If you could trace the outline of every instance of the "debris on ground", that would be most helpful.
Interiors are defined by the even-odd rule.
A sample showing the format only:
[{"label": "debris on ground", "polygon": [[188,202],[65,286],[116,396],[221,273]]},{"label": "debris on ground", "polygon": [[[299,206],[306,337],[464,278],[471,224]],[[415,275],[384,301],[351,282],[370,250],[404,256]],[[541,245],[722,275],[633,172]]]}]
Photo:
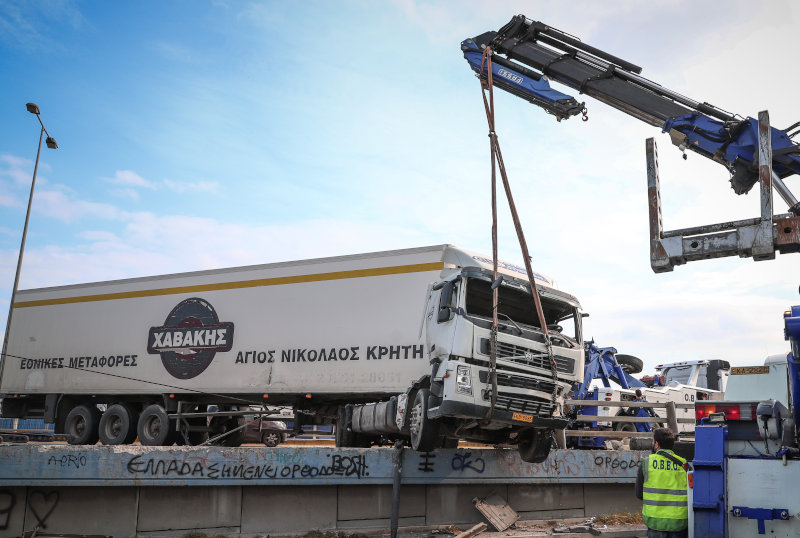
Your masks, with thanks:
[{"label": "debris on ground", "polygon": [[601,534],[601,528],[598,527],[606,528],[606,525],[602,525],[596,526],[594,522],[591,519],[576,525],[568,525],[558,526],[552,529],[554,534],[573,533],[586,533],[597,536]]},{"label": "debris on ground", "polygon": [[487,519],[498,532],[502,532],[514,524],[521,517],[508,504],[504,499],[495,493],[491,493],[486,499],[473,498],[473,502],[475,506]]},{"label": "debris on ground", "polygon": [[608,514],[597,516],[593,518],[593,522],[605,525],[644,525],[641,512],[634,513],[622,512],[623,513]]},{"label": "debris on ground", "polygon": [[469,538],[477,535],[487,529],[487,524],[482,522],[457,535],[455,538]]}]

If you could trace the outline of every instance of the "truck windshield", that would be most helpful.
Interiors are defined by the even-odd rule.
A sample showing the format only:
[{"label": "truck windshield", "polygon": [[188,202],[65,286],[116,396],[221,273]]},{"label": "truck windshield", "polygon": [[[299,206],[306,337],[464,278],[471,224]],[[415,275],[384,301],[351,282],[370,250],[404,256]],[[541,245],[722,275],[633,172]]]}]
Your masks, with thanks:
[{"label": "truck windshield", "polygon": [[690,376],[692,372],[693,366],[689,365],[684,366],[677,366],[669,367],[664,374],[665,384],[688,384],[690,380]]},{"label": "truck windshield", "polygon": [[[503,319],[503,314],[509,317],[516,323],[520,325],[539,329],[540,325],[534,302],[530,294],[525,290],[504,284],[499,287],[499,303],[498,310],[501,323],[508,323]],[[544,316],[552,332],[557,332],[573,341],[577,340],[577,329],[576,308],[565,302],[545,297],[541,298]],[[475,277],[467,279],[466,302],[466,312],[473,316],[492,319],[492,293],[490,281]]]}]

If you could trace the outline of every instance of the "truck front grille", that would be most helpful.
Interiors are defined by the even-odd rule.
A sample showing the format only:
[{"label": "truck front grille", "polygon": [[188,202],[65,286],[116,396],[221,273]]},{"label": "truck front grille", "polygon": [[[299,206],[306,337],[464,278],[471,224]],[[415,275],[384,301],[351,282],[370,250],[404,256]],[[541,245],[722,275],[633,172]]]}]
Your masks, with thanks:
[{"label": "truck front grille", "polygon": [[[551,380],[522,377],[500,372],[498,370],[497,375],[497,381],[498,387],[505,387],[516,388],[540,391],[548,393],[552,393],[554,388],[554,384]],[[489,372],[482,369],[479,373],[479,380],[483,383],[489,383]]]},{"label": "truck front grille", "polygon": [[[495,408],[500,410],[530,414],[536,416],[551,416],[555,406],[550,402],[531,396],[508,393],[498,391]],[[491,391],[484,391],[484,401],[490,401]]]},{"label": "truck front grille", "polygon": [[[497,357],[522,364],[541,368],[550,369],[547,353],[505,342],[497,341]],[[555,356],[556,367],[559,372],[570,374],[574,374],[575,360],[567,357]],[[491,350],[489,339],[483,337],[480,341],[480,354],[489,355]]]}]

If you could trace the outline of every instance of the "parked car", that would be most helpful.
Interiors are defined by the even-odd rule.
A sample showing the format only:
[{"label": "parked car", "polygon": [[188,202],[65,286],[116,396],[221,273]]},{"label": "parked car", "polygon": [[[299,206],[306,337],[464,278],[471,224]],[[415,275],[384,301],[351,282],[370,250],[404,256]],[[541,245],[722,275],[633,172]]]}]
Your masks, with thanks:
[{"label": "parked car", "polygon": [[[285,442],[287,435],[287,427],[285,423],[278,421],[260,420],[257,418],[248,417],[246,426],[244,430],[244,443],[262,443],[268,447],[273,447]],[[284,430],[279,432],[271,430]]]}]

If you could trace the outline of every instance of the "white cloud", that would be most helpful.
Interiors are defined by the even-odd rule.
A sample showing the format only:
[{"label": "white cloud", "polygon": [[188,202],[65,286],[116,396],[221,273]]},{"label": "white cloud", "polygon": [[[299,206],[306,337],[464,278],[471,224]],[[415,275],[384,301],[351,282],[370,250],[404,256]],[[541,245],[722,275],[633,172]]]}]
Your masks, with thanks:
[{"label": "white cloud", "polygon": [[32,173],[34,164],[33,161],[8,154],[4,154],[0,156],[0,164],[5,168],[0,170],[0,177],[9,177],[18,186],[29,186],[32,179]]},{"label": "white cloud", "polygon": [[167,179],[163,179],[163,185],[167,188],[177,193],[192,192],[201,192],[212,193],[218,191],[219,184],[215,182],[205,181],[192,182],[174,181]]},{"label": "white cloud", "polygon": [[33,205],[34,211],[63,222],[73,222],[80,219],[89,218],[96,218],[116,220],[125,216],[125,212],[120,210],[113,205],[73,199],[63,191],[53,190],[42,190],[36,194]]},{"label": "white cloud", "polygon": [[136,187],[152,189],[158,188],[158,185],[154,182],[145,179],[131,170],[120,170],[115,173],[114,177],[110,178],[103,178],[104,181],[117,185],[122,185],[130,187]]},{"label": "white cloud", "polygon": [[208,181],[186,182],[188,181],[175,181],[168,179],[164,179],[159,182],[149,180],[130,170],[120,170],[115,173],[114,177],[108,178],[102,178],[105,182],[126,187],[126,189],[119,189],[110,191],[114,195],[138,200],[141,196],[133,189],[138,188],[154,190],[165,189],[176,193],[195,192],[199,192],[212,193],[218,191],[219,183]]}]

